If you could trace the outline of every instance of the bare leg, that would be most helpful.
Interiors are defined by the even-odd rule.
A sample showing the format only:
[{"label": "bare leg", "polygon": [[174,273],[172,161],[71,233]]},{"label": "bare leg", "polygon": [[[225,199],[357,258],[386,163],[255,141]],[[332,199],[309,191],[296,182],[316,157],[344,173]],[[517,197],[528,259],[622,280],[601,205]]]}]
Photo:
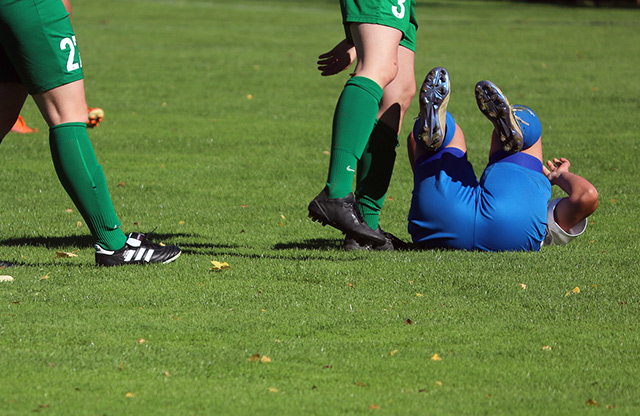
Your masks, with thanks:
[{"label": "bare leg", "polygon": [[45,120],[50,127],[65,123],[78,122],[86,124],[87,118],[87,107],[84,90],[84,80],[79,80],[47,91],[43,93],[35,94],[33,97]]}]

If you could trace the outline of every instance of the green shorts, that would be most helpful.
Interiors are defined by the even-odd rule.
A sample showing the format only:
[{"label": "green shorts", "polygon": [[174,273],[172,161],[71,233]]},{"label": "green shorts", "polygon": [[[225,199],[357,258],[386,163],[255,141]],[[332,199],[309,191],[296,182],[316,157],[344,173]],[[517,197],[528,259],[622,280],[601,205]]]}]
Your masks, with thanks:
[{"label": "green shorts", "polygon": [[19,82],[25,85],[30,94],[37,94],[83,78],[82,66],[74,32],[71,26],[69,15],[61,0],[0,0],[0,82]]},{"label": "green shorts", "polygon": [[416,44],[416,33],[418,26],[415,15],[415,0],[340,0],[340,4],[343,18],[343,22],[347,39],[353,44],[349,27],[349,23],[366,23],[375,24],[392,27],[401,31],[403,35],[400,45],[415,52]]}]

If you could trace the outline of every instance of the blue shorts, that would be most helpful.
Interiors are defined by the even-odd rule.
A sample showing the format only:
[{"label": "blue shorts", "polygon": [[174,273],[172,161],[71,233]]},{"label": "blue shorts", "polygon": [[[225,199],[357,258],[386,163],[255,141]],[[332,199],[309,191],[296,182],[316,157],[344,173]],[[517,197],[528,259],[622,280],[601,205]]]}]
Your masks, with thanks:
[{"label": "blue shorts", "polygon": [[538,251],[546,233],[547,203],[551,195],[551,186],[548,180],[542,173],[542,163],[537,159],[525,153],[508,154],[504,152],[495,153],[486,168],[479,183],[464,151],[453,148],[445,148],[437,153],[426,155],[416,162],[414,172],[414,187],[408,226],[413,242],[424,248],[442,248],[490,251]]}]

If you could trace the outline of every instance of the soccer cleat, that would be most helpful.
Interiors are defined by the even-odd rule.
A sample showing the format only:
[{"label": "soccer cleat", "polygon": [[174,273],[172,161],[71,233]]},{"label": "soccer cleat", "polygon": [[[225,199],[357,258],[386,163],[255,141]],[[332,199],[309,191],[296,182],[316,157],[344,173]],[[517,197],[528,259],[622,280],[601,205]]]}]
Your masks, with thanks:
[{"label": "soccer cleat", "polygon": [[492,123],[495,131],[499,139],[503,144],[504,150],[508,152],[517,152],[523,149],[523,132],[514,115],[513,108],[509,103],[507,98],[497,86],[489,81],[481,81],[476,84],[475,91],[477,105],[480,110]]},{"label": "soccer cleat", "polygon": [[87,127],[90,128],[96,127],[98,126],[100,122],[102,122],[104,115],[104,111],[100,108],[95,108],[89,107],[87,108],[88,116]]},{"label": "soccer cleat", "polygon": [[11,132],[17,133],[24,134],[34,133],[40,131],[36,128],[32,128],[28,126],[27,125],[23,117],[19,115],[11,130]]},{"label": "soccer cleat", "polygon": [[139,233],[130,233],[124,247],[115,251],[106,250],[96,243],[95,248],[95,259],[97,264],[103,266],[115,266],[129,264],[168,263],[173,261],[182,254],[180,248],[174,245],[165,246],[152,243],[150,239],[143,234]]},{"label": "soccer cleat", "polygon": [[357,207],[357,203],[352,193],[343,198],[329,199],[326,188],[308,205],[309,217],[319,222],[324,225],[329,225],[339,230],[364,244],[371,244],[376,246],[384,244],[386,241],[385,237],[368,226],[362,217]]},{"label": "soccer cleat", "polygon": [[379,226],[376,232],[385,237],[385,243],[381,245],[375,246],[368,244],[361,244],[356,240],[347,235],[344,240],[343,247],[345,251],[365,250],[384,251],[388,251],[401,250],[406,248],[407,244],[390,233],[383,231]]},{"label": "soccer cleat", "polygon": [[442,144],[445,137],[447,105],[448,105],[450,92],[450,80],[449,75],[446,69],[441,67],[435,67],[427,75],[421,87],[419,98],[420,110],[420,117],[422,121],[421,131],[417,137],[429,150],[436,151]]}]

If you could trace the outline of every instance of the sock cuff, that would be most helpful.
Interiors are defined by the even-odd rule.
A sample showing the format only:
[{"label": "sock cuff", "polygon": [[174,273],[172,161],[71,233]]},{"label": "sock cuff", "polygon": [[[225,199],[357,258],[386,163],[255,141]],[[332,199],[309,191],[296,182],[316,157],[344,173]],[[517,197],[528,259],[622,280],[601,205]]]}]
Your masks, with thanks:
[{"label": "sock cuff", "polygon": [[59,129],[68,128],[76,128],[81,127],[86,129],[86,124],[81,122],[70,122],[68,123],[64,123],[60,124],[50,127],[49,131],[54,131]]},{"label": "sock cuff", "polygon": [[351,85],[355,86],[365,91],[375,98],[377,102],[381,101],[383,94],[383,89],[374,81],[368,78],[360,76],[355,76],[348,80],[345,87]]}]

